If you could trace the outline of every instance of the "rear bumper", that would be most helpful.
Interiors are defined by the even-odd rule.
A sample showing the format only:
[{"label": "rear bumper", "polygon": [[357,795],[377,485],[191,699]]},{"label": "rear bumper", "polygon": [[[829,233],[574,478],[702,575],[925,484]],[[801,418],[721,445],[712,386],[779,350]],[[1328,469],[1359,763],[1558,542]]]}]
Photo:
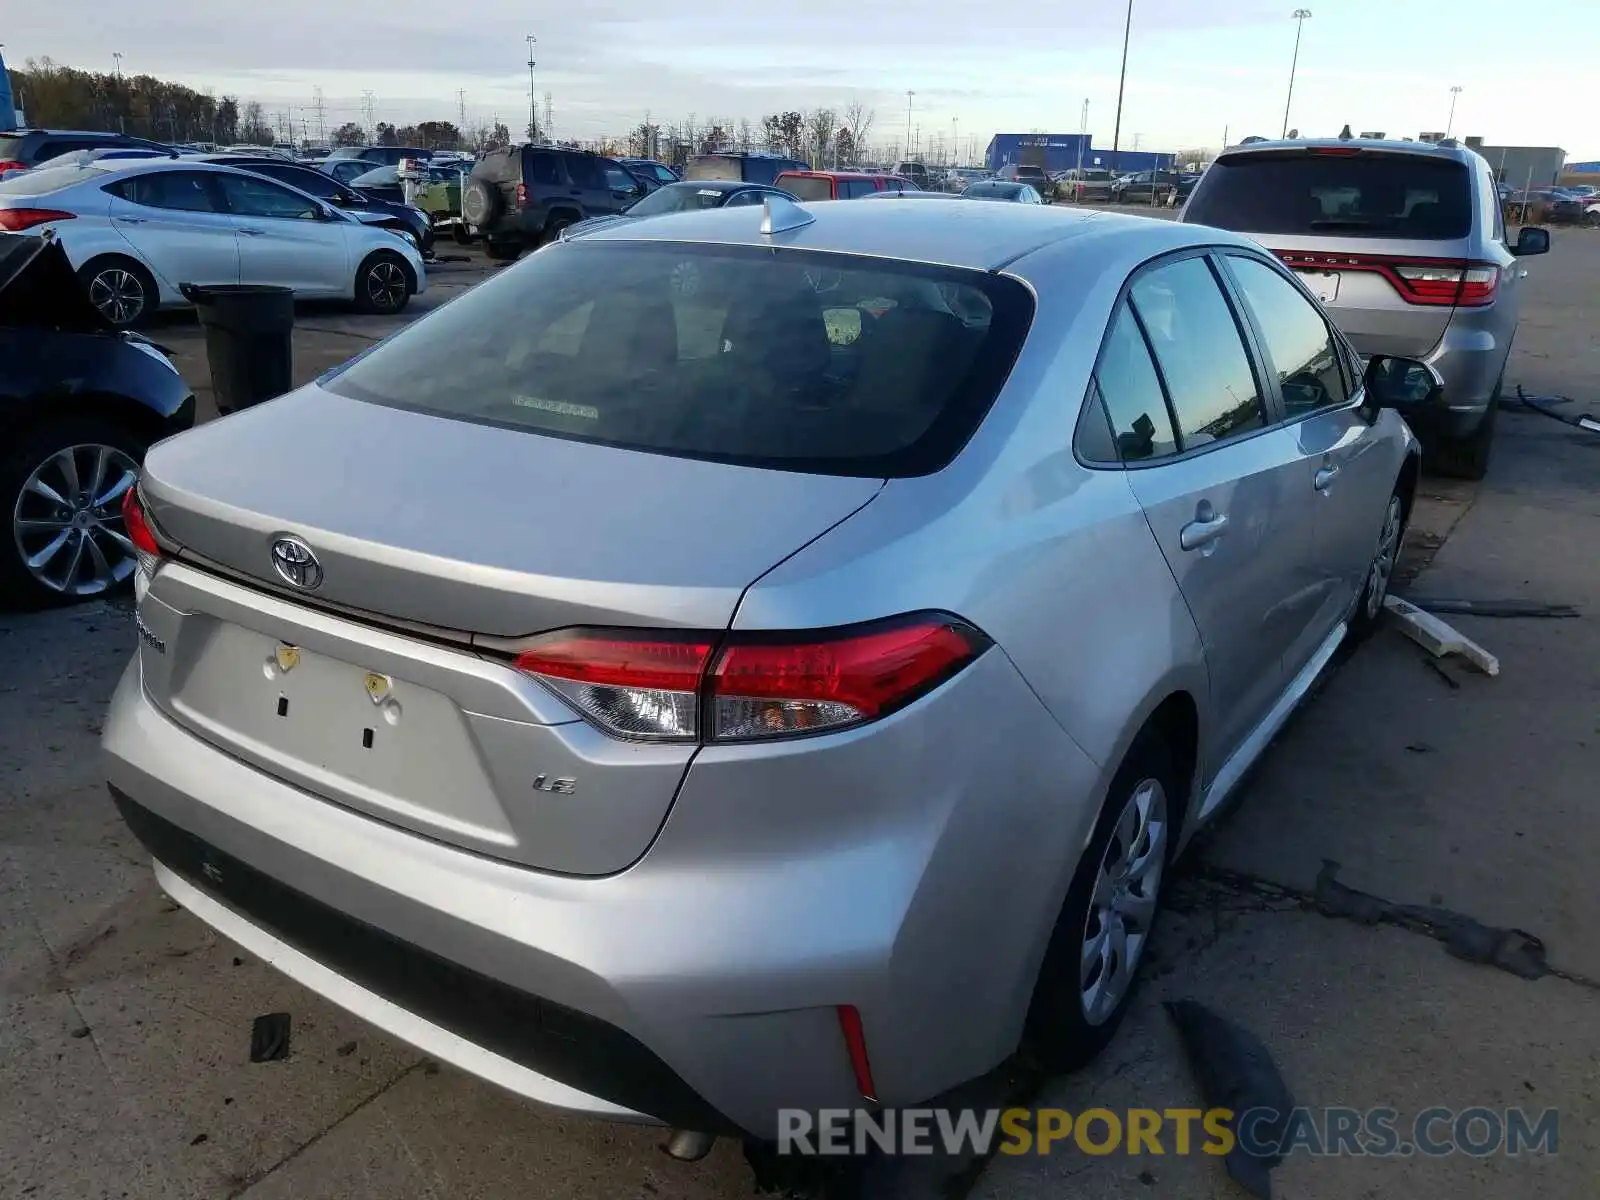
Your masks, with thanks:
[{"label": "rear bumper", "polygon": [[771,745],[702,750],[650,852],[629,870],[603,878],[558,877],[457,849],[322,800],[228,755],[174,723],[145,696],[137,657],[116,691],[103,735],[107,776],[130,825],[149,849],[168,893],[220,931],[328,998],[431,1054],[533,1100],[602,1117],[777,1136],[779,1107],[851,1107],[861,1102],[835,1008],[850,1003],[861,1012],[879,1100],[913,1104],[990,1070],[1016,1048],[1039,959],[1094,816],[1102,775],[1051,719],[1002,653],[992,650],[949,685],[863,731]]}]

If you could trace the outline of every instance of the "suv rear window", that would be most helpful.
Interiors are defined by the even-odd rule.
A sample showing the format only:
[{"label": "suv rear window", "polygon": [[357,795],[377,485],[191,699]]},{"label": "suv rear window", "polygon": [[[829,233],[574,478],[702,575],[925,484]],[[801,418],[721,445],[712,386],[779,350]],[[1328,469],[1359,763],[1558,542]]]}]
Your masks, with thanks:
[{"label": "suv rear window", "polygon": [[1467,237],[1472,229],[1471,177],[1465,164],[1442,158],[1387,152],[1321,154],[1298,151],[1285,154],[1255,153],[1219,158],[1205,174],[1189,202],[1183,220],[1240,232],[1428,240],[1453,240]]},{"label": "suv rear window", "polygon": [[809,176],[779,176],[776,185],[803,201],[833,200],[832,182],[828,179]]},{"label": "suv rear window", "polygon": [[982,420],[1008,374],[1032,317],[1032,297],[1017,281],[980,272],[782,248],[582,241],[552,246],[441,308],[325,382],[330,391],[354,399],[516,430],[663,454],[822,474],[886,477],[926,474],[947,464]]}]

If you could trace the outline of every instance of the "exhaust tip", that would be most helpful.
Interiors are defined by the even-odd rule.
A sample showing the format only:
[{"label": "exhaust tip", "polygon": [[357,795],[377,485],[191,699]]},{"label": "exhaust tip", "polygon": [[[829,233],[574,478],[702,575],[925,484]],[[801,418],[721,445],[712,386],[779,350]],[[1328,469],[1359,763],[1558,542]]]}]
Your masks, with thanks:
[{"label": "exhaust tip", "polygon": [[708,1133],[684,1130],[674,1130],[665,1147],[666,1153],[677,1160],[685,1162],[696,1162],[706,1157],[714,1146],[715,1136]]}]

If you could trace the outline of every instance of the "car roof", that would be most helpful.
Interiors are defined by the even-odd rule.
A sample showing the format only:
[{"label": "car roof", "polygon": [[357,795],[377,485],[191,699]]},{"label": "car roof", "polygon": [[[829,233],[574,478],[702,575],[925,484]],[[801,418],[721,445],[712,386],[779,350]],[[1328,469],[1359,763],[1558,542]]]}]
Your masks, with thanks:
[{"label": "car roof", "polygon": [[1258,247],[1249,238],[1208,228],[1134,216],[1033,205],[991,205],[866,204],[825,202],[797,206],[813,219],[801,226],[772,235],[762,235],[763,210],[757,207],[708,209],[676,214],[664,219],[610,224],[580,235],[584,242],[694,242],[725,245],[780,246],[873,257],[882,257],[980,270],[995,270],[1044,247],[1081,238],[1104,245],[1114,241],[1133,251],[1147,244],[1150,255],[1189,245],[1224,244]]},{"label": "car roof", "polygon": [[1317,150],[1340,149],[1396,153],[1438,158],[1461,162],[1468,162],[1479,157],[1473,149],[1450,140],[1439,143],[1394,139],[1350,138],[1326,138],[1322,139],[1287,139],[1265,140],[1227,147],[1220,157],[1231,157],[1262,153],[1279,153],[1296,150],[1311,152]]}]

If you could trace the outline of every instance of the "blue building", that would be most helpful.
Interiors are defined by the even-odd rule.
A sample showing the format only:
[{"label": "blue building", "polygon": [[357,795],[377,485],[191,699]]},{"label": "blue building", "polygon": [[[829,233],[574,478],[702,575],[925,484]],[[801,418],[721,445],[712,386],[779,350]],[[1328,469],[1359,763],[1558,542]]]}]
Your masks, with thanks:
[{"label": "blue building", "polygon": [[[991,172],[1008,165],[1028,164],[1041,165],[1050,173],[1080,166],[1080,148],[1082,154],[1081,165],[1086,168],[1113,169],[1113,156],[1110,150],[1092,147],[1090,134],[996,134],[988,146],[986,165]],[[1175,156],[1170,153],[1129,150],[1123,147],[1116,155],[1115,169],[1123,173],[1171,167]]]}]

